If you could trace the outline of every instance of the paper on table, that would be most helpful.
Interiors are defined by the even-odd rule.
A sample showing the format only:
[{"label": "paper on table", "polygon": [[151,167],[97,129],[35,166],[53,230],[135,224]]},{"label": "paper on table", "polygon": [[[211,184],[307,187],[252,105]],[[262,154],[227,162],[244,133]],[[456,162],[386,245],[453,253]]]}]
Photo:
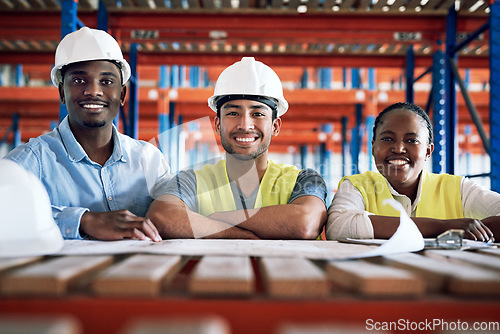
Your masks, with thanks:
[{"label": "paper on table", "polygon": [[421,250],[424,248],[425,244],[424,238],[418,228],[405,211],[400,203],[393,199],[387,199],[382,202],[386,205],[390,205],[400,212],[400,223],[398,228],[392,237],[380,246],[365,253],[358,256],[358,258],[369,257],[393,254],[407,252],[412,252]]},{"label": "paper on table", "polygon": [[134,240],[108,241],[66,240],[63,249],[56,255],[85,255],[106,254],[141,253],[198,256],[208,255],[231,256],[263,256],[286,257],[298,257],[322,260],[338,260],[351,259],[416,251],[423,249],[424,245],[423,237],[414,223],[408,216],[398,202],[391,200],[389,203],[401,212],[400,225],[394,235],[380,246],[351,244],[334,241],[298,240],[233,240],[185,239],[165,240],[160,243]]}]

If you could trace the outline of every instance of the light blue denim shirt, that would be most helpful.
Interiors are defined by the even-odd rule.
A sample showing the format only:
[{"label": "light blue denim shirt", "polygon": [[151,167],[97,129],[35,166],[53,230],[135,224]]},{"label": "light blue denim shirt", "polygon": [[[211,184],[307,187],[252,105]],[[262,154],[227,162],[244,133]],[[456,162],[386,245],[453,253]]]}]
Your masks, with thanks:
[{"label": "light blue denim shirt", "polygon": [[12,150],[4,157],[18,163],[36,175],[43,183],[51,200],[53,216],[65,239],[79,239],[83,237],[79,234],[80,219],[86,211],[102,212],[126,209],[143,218],[153,200],[162,194],[166,183],[170,177],[168,165],[160,151],[152,144],[134,139],[119,133],[113,125],[114,150],[107,162],[102,166],[90,160],[83,148],[76,140],[69,126],[67,116],[57,128],[48,133],[32,139],[27,143]]}]

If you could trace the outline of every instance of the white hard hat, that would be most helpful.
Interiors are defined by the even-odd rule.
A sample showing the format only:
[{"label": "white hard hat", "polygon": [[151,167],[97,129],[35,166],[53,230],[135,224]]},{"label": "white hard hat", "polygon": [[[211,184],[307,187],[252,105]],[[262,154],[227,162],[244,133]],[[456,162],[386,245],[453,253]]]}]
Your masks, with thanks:
[{"label": "white hard hat", "polygon": [[128,63],[124,58],[120,47],[116,40],[105,31],[86,27],[82,28],[65,36],[58,45],[55,55],[55,65],[51,71],[51,78],[53,85],[58,86],[62,81],[61,72],[61,68],[66,65],[78,62],[97,60],[112,60],[121,64],[122,78],[122,84],[126,83],[130,77],[131,73],[130,67]]},{"label": "white hard hat", "polygon": [[277,102],[278,118],[288,110],[288,103],[284,97],[281,81],[277,74],[268,66],[256,60],[252,57],[243,57],[240,61],[233,64],[226,68],[220,75],[216,83],[213,96],[208,99],[208,104],[212,110],[217,111],[217,100],[222,97],[234,95],[239,96],[244,95],[265,97],[275,99]]},{"label": "white hard hat", "polygon": [[57,225],[53,219],[51,205],[46,189],[38,178],[18,164],[8,159],[0,159],[0,210],[2,217],[0,221],[0,257],[8,257],[42,255],[49,254],[59,251],[63,245],[63,238]]}]

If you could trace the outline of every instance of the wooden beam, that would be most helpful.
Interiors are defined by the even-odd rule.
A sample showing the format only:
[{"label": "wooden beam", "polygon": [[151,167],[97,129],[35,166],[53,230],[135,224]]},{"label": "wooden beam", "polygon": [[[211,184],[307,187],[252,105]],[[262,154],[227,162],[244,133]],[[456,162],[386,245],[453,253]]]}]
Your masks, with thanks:
[{"label": "wooden beam", "polygon": [[19,269],[6,275],[3,279],[0,289],[4,294],[15,295],[28,293],[35,295],[53,295],[60,296],[65,294],[77,281],[94,272],[110,265],[113,260],[113,256],[95,256],[91,257],[85,256],[67,256],[69,257],[54,258],[51,260],[28,267]]},{"label": "wooden beam", "polygon": [[92,285],[93,291],[100,295],[115,296],[159,296],[162,291],[163,286],[167,284],[178,271],[181,266],[181,256],[137,254],[105,270],[93,281]]},{"label": "wooden beam", "polygon": [[327,279],[323,271],[322,271],[309,260],[301,258],[278,258],[264,257],[260,259],[260,266],[266,288],[270,295],[276,297],[308,297],[325,298],[330,293],[330,287]]},{"label": "wooden beam", "polygon": [[232,257],[204,256],[196,267],[190,279],[189,286],[189,290],[194,293],[201,294],[215,294],[244,295],[251,294],[255,289],[255,279],[250,258],[246,257]]}]

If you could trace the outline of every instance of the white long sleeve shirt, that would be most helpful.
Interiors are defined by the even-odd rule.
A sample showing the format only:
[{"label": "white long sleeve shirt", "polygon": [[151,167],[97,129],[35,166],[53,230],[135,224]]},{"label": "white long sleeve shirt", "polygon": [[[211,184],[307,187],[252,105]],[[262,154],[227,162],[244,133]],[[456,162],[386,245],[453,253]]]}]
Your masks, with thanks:
[{"label": "white long sleeve shirt", "polygon": [[[328,240],[335,240],[347,238],[374,238],[374,231],[369,215],[373,214],[365,210],[366,206],[362,195],[358,189],[346,178],[339,188],[328,211],[328,219],[326,229],[326,235]],[[492,216],[500,215],[500,194],[499,194],[477,184],[471,180],[463,177],[461,181],[461,194],[464,217],[478,219],[480,220]],[[401,203],[407,214],[411,217],[415,217],[416,207],[420,201],[421,193],[421,180],[417,190],[417,195],[415,200],[412,204],[408,197],[400,194],[388,183],[389,189],[395,200]]]}]

